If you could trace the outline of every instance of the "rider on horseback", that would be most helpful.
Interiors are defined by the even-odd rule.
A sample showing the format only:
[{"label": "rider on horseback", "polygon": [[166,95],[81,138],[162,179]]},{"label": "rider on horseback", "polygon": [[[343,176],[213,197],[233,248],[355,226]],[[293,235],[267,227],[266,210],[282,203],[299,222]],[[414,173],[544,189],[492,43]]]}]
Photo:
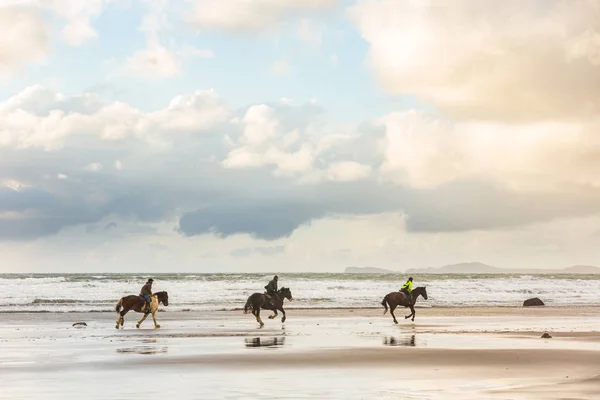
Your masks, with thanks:
[{"label": "rider on horseback", "polygon": [[140,297],[142,297],[145,301],[145,305],[144,303],[143,310],[144,308],[146,313],[150,311],[150,304],[151,300],[150,296],[152,295],[152,286],[153,280],[151,277],[142,288],[140,292]]},{"label": "rider on horseback", "polygon": [[400,292],[405,293],[410,304],[411,302],[412,304],[412,285],[413,279],[414,278],[410,277],[409,278],[405,284],[404,284],[400,290]]},{"label": "rider on horseback", "polygon": [[276,274],[271,281],[264,287],[266,291],[265,294],[270,303],[274,306],[273,303],[272,296],[273,298],[276,294],[278,289],[277,288],[278,277]]}]

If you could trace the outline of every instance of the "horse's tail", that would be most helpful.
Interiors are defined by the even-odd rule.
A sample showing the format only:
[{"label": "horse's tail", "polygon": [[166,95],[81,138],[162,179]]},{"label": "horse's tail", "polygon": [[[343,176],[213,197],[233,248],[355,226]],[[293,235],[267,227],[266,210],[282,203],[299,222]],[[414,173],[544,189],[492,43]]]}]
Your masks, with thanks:
[{"label": "horse's tail", "polygon": [[386,295],[383,299],[381,303],[381,304],[385,309],[383,315],[385,315],[387,313],[388,309],[387,303],[388,295]]},{"label": "horse's tail", "polygon": [[118,314],[121,310],[122,302],[122,298],[121,298],[116,305],[115,310]]},{"label": "horse's tail", "polygon": [[247,301],[244,307],[244,314],[247,314],[249,309],[253,309],[251,302],[251,296],[250,296]]}]

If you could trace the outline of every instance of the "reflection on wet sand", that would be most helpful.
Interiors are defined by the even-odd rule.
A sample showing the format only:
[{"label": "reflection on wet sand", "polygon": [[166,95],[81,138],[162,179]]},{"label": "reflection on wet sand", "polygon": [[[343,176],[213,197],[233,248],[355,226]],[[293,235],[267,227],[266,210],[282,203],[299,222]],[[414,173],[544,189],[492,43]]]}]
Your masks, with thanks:
[{"label": "reflection on wet sand", "polygon": [[161,353],[167,353],[168,349],[165,345],[165,347],[142,346],[136,346],[138,347],[124,348],[116,349],[117,353],[132,353],[145,355],[149,355]]},{"label": "reflection on wet sand", "polygon": [[416,345],[416,335],[412,335],[404,337],[403,337],[396,339],[397,338],[391,336],[387,337],[384,338],[383,343],[384,345],[389,346],[398,346],[415,347]]},{"label": "reflection on wet sand", "polygon": [[267,338],[256,337],[252,338],[246,338],[245,341],[246,347],[271,347],[282,346],[285,341],[285,337],[279,337]]}]

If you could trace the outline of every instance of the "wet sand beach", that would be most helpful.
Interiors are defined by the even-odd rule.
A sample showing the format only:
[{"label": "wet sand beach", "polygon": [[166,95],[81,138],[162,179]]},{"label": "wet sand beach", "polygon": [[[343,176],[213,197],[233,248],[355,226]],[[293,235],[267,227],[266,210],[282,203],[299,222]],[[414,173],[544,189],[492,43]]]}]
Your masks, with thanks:
[{"label": "wet sand beach", "polygon": [[[269,313],[263,312],[264,328],[259,329],[253,317],[239,312],[160,312],[157,318],[163,328],[154,330],[150,318],[138,330],[134,327],[141,314],[126,316],[125,329],[115,330],[116,313],[20,313],[0,315],[0,398],[5,399],[166,399],[300,399],[304,398],[339,399],[600,399],[600,315],[595,307],[569,308],[533,308],[418,308],[415,323],[399,318],[399,325],[394,325],[389,314],[382,316],[382,309],[289,310],[286,323],[266,318]],[[71,327],[77,321],[86,321],[87,327]],[[542,332],[550,332],[552,339],[540,339]],[[398,310],[397,317],[403,316],[406,310]]]}]

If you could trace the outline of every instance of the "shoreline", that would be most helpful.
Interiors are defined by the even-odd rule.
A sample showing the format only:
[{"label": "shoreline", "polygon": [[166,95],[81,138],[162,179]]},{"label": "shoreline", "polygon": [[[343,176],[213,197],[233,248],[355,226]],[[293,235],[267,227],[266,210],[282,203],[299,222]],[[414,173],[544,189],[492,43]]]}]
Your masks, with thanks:
[{"label": "shoreline", "polygon": [[[414,306],[415,310],[422,316],[457,315],[455,312],[477,316],[492,315],[528,315],[532,314],[566,316],[573,314],[579,315],[583,314],[600,315],[600,304],[598,305],[551,305],[524,307],[520,306],[506,306],[502,305],[494,306]],[[342,314],[347,314],[375,316],[384,312],[384,306],[374,307],[284,307],[286,312],[304,316],[319,315],[325,315],[338,316]],[[27,315],[46,314],[50,315],[57,314],[87,314],[112,315],[117,313],[113,310],[63,311],[59,310],[55,311],[43,310],[36,311],[30,310],[2,310],[0,315]],[[228,309],[204,310],[185,309],[172,311],[167,307],[160,305],[157,314],[196,314],[219,315],[231,315],[243,312],[243,307]],[[408,311],[408,308],[397,307],[396,312],[400,313],[404,310]],[[261,310],[261,315],[270,312],[269,310]]]}]

